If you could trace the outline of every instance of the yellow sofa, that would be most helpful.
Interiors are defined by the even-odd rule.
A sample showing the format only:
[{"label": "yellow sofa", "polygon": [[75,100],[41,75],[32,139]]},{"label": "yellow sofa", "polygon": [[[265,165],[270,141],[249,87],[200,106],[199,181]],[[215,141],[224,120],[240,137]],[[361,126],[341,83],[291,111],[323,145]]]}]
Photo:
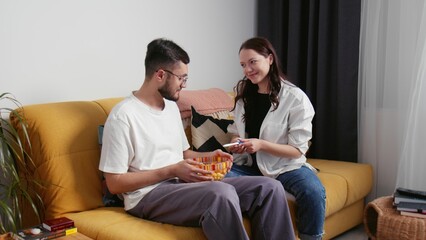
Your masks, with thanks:
[{"label": "yellow sofa", "polygon": [[[173,240],[179,239],[186,240],[206,239],[201,228],[174,226],[136,218],[126,213],[119,207],[104,207],[102,201],[102,175],[98,168],[100,153],[98,139],[97,126],[104,124],[110,111],[122,98],[109,98],[93,101],[78,101],[50,103],[24,106],[24,113],[28,123],[28,132],[32,145],[32,156],[39,177],[51,185],[47,188],[38,190],[41,194],[45,207],[45,218],[66,216],[74,220],[79,232],[93,239],[112,240],[122,239]],[[372,185],[372,170],[371,165],[336,161],[315,159],[309,159],[310,163],[320,170],[319,176],[326,189],[327,199],[325,229],[325,239],[329,239],[361,223],[363,217],[364,199],[371,189]],[[30,226],[36,224],[37,220],[30,210],[24,210],[24,226]],[[293,216],[294,224],[294,214],[297,209],[293,201],[289,201]],[[250,229],[250,222],[245,218],[246,228]]]}]

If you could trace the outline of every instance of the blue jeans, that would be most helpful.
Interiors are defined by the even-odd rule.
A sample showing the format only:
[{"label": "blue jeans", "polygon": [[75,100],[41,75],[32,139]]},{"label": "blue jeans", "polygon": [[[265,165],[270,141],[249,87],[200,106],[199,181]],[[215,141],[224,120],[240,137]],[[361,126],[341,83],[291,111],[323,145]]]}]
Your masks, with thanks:
[{"label": "blue jeans", "polygon": [[[297,208],[297,213],[296,224],[299,234],[300,239],[304,240],[307,239],[322,239],[325,216],[326,196],[324,187],[315,173],[307,167],[303,166],[301,168],[281,174],[277,178],[282,184],[285,190],[290,193],[296,198]],[[257,169],[245,166],[233,165],[232,169],[225,177],[235,177],[247,175],[262,175],[262,173]]]}]

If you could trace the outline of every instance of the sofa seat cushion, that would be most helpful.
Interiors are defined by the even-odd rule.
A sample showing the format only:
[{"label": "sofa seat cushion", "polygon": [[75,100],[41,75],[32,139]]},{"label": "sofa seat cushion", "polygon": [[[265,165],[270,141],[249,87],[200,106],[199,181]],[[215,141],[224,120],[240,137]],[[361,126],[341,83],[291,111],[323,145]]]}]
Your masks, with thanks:
[{"label": "sofa seat cushion", "polygon": [[346,179],[338,175],[327,173],[321,173],[317,174],[326,190],[326,217],[344,208],[347,198],[348,191],[347,186]]},{"label": "sofa seat cushion", "polygon": [[[201,239],[206,240],[202,230],[200,227],[186,227],[160,223],[134,217],[124,211],[124,209],[120,207],[106,207],[93,210],[84,211],[84,212],[66,214],[65,216],[73,220],[79,232],[93,239],[114,240],[118,239],[169,240],[188,240],[186,239],[196,240]],[[250,225],[248,219],[244,218],[244,226],[248,229]]]},{"label": "sofa seat cushion", "polygon": [[326,190],[326,194],[327,198],[326,203],[326,217],[331,215],[352,204],[364,198],[371,190],[373,180],[372,178],[373,174],[371,165],[367,164],[328,160],[312,159],[308,159],[308,162],[315,167],[320,170],[318,175]]}]

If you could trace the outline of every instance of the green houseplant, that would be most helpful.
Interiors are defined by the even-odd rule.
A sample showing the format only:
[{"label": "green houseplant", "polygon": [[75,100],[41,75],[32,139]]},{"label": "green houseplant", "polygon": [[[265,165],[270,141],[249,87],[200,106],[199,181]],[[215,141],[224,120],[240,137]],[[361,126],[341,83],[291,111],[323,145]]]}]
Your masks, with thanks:
[{"label": "green houseplant", "polygon": [[[34,174],[35,169],[31,157],[31,148],[30,139],[26,131],[27,126],[20,102],[10,93],[0,93],[0,188],[0,235],[9,232],[15,232],[22,227],[22,206],[25,205],[32,209],[38,218],[41,219],[39,210],[42,206],[41,198],[38,193],[34,191],[34,186],[42,187],[43,185],[35,179]],[[21,130],[19,132],[12,126],[11,121],[14,121],[15,125],[19,125]]]}]

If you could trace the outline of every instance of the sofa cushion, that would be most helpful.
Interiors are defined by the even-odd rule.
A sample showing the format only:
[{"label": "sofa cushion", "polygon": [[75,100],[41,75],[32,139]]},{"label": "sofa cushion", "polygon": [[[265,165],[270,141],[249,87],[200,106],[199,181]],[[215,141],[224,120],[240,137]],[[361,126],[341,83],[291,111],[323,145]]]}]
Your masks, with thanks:
[{"label": "sofa cushion", "polygon": [[[98,170],[99,160],[99,150],[96,127],[105,121],[106,115],[98,105],[92,102],[78,101],[74,102],[67,102],[40,104],[26,106],[24,110],[28,125],[27,129],[32,145],[32,159],[34,163],[36,175],[40,176],[41,181],[49,187],[38,189],[45,205],[45,218],[54,218],[63,213],[84,211],[102,206],[101,195],[101,174]],[[24,224],[34,220],[29,216],[24,218]]]},{"label": "sofa cushion", "polygon": [[373,177],[372,167],[368,164],[347,162],[330,160],[312,159],[308,159],[309,163],[320,170],[318,175],[326,190],[326,216],[330,216],[344,208],[353,204],[364,198],[370,191],[372,187]]},{"label": "sofa cushion", "polygon": [[230,111],[233,107],[233,100],[230,95],[221,89],[215,88],[200,90],[185,90],[181,91],[179,99],[177,102],[181,114],[181,118],[184,119],[190,117],[192,112],[191,108],[192,106],[197,109],[198,112],[205,115],[210,114],[217,112],[224,111]]},{"label": "sofa cushion", "polygon": [[119,97],[115,98],[111,98],[99,99],[95,101],[94,102],[100,106],[103,110],[106,115],[107,116],[108,116],[114,106],[120,102],[125,98],[123,97]]},{"label": "sofa cushion", "polygon": [[[160,239],[167,240],[185,240],[189,239],[196,240],[207,240],[200,227],[187,227],[161,223],[143,219],[137,218],[125,212],[123,208],[110,207],[112,208],[100,208],[83,212],[66,214],[67,217],[73,220],[78,229],[78,231],[93,239],[113,240],[120,239],[133,239],[156,240]],[[250,229],[250,223],[248,219],[244,217],[244,224],[246,229]],[[248,231],[249,236],[252,234]]]},{"label": "sofa cushion", "polygon": [[229,142],[232,136],[229,133],[227,129],[233,122],[233,120],[215,118],[211,116],[206,116],[201,114],[196,111],[194,107],[190,107],[192,108],[191,129],[193,150],[203,152],[212,151],[217,149],[226,150],[222,145]]}]

